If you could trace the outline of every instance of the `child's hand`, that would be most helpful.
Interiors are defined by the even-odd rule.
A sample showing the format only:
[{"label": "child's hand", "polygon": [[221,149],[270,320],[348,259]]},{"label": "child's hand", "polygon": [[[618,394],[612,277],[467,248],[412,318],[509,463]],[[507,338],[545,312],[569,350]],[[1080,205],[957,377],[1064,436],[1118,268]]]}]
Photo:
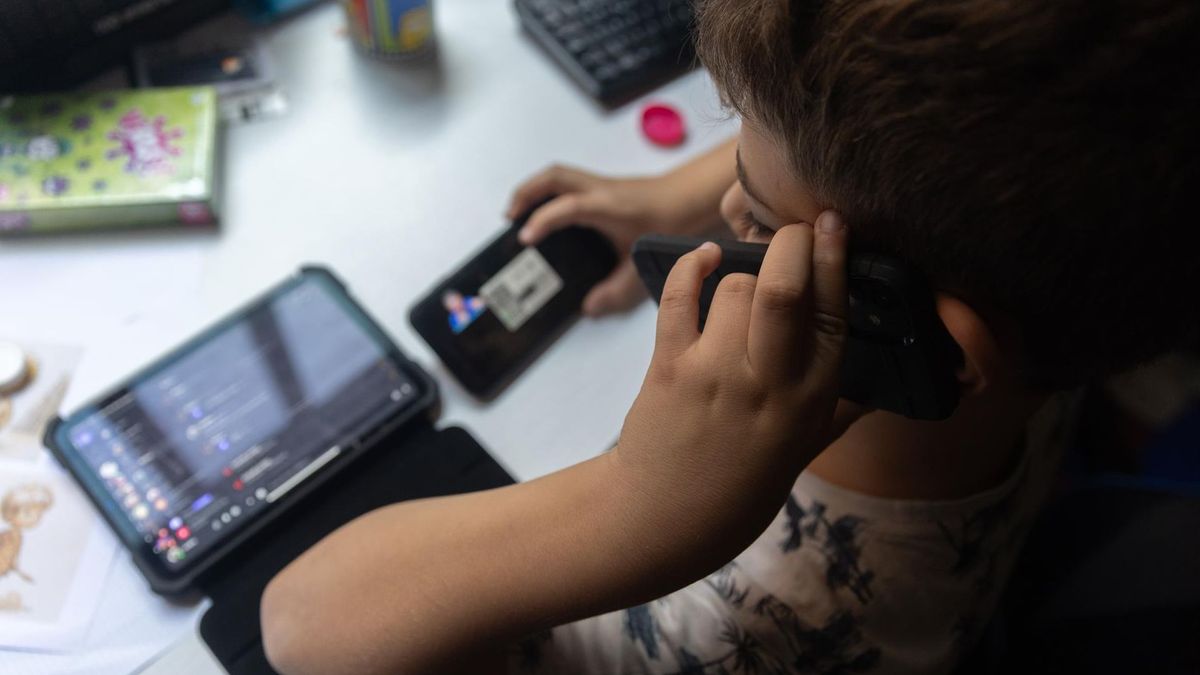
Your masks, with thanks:
[{"label": "child's hand", "polygon": [[572,168],[553,166],[530,179],[516,190],[507,215],[512,219],[548,197],[558,195],[533,212],[520,234],[521,243],[533,246],[553,232],[573,224],[587,225],[596,228],[611,240],[619,255],[619,264],[609,277],[595,286],[585,298],[582,309],[586,315],[595,316],[631,308],[646,296],[630,256],[631,247],[638,237],[650,232],[673,232],[682,228],[684,215],[671,209],[671,197],[661,178],[621,179],[606,178]]},{"label": "child's hand", "polygon": [[782,505],[796,476],[836,431],[833,418],[845,329],[845,234],[835,213],[820,216],[816,234],[807,224],[784,227],[773,239],[759,278],[734,274],[720,284],[704,334],[697,332],[699,287],[721,258],[718,248],[701,249],[682,258],[670,274],[662,300],[654,358],[614,451],[538,479],[494,490],[394,504],[351,521],[299,557],[268,585],[262,600],[264,648],[270,661],[282,672],[344,672],[380,673],[477,672],[463,665],[464,657],[576,619],[642,603],[698,580],[732,558],[760,534]]},{"label": "child's hand", "polygon": [[521,234],[522,243],[532,246],[554,231],[573,224],[587,225],[599,230],[612,241],[620,257],[618,266],[610,276],[595,287],[584,300],[583,313],[593,316],[629,309],[646,296],[630,256],[633,241],[648,233],[702,235],[723,224],[718,208],[724,192],[735,179],[735,142],[731,140],[661,176],[648,178],[614,179],[560,166],[551,167],[526,182],[516,190],[507,214],[511,220],[548,197],[557,196],[534,211]]},{"label": "child's hand", "polygon": [[725,277],[716,291],[704,332],[698,332],[698,299],[702,281],[718,267],[722,252],[711,242],[681,258],[670,273],[662,296],[654,355],[642,389],[625,422],[618,446],[611,454],[615,474],[629,486],[639,520],[661,534],[666,558],[711,569],[736,555],[757,536],[777,512],[800,471],[842,430],[833,428],[846,327],[846,230],[837,214],[827,211],[818,218],[816,227],[793,225],[780,229],[771,242],[759,277],[740,274]]}]

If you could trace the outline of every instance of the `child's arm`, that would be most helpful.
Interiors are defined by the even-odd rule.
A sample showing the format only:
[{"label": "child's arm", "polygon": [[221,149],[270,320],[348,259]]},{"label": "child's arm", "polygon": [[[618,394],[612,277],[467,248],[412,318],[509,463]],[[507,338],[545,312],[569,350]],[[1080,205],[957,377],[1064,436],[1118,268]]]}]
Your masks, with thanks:
[{"label": "child's arm", "polygon": [[343,527],[292,563],[268,587],[261,604],[265,646],[270,661],[283,672],[442,673],[467,657],[556,624],[645,601],[677,589],[726,563],[757,536],[779,509],[798,473],[825,444],[831,432],[844,332],[846,234],[835,214],[825,213],[818,222],[834,229],[788,226],[775,235],[759,278],[732,274],[719,285],[704,334],[696,330],[700,282],[719,264],[719,250],[709,244],[681,259],[671,273],[662,300],[654,356],[642,389],[626,420],[618,447],[607,454],[532,482],[476,494],[398,504],[373,512]]}]

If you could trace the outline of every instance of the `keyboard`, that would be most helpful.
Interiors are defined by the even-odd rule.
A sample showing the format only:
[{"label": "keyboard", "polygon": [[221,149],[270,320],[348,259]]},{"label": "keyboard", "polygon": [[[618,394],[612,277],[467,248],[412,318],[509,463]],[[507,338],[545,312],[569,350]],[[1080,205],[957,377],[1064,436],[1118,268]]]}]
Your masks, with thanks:
[{"label": "keyboard", "polygon": [[696,61],[692,33],[693,12],[691,0],[515,0],[516,10],[525,29],[574,80],[592,97],[607,107],[615,107],[691,69]]}]

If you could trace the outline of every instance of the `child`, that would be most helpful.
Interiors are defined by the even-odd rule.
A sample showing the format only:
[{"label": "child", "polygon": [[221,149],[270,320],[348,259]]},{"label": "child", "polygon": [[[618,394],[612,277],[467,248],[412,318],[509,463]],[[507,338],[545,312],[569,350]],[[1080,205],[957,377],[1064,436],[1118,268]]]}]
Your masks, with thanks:
[{"label": "child", "polygon": [[[541,479],[485,493],[394,505],[351,522],[295,561],[266,589],[262,609],[266,654],[282,672],[500,672],[505,652],[512,672],[683,673],[948,673],[979,638],[1069,432],[1071,396],[1057,394],[1166,350],[1197,331],[1194,196],[1199,187],[1200,6],[1181,0],[1066,0],[1054,4],[995,0],[707,0],[699,7],[699,50],[728,104],[744,118],[738,140],[660,179],[612,180],[554,168],[517,190],[513,212],[558,193],[531,218],[523,235],[530,244],[567,223],[583,222],[604,231],[624,250],[643,232],[707,232],[721,215],[740,238],[771,242],[762,273],[722,280],[704,334],[695,331],[699,283],[719,263],[720,251],[709,244],[679,261],[664,291],[653,361],[613,452]],[[846,239],[892,253],[921,268],[938,290],[937,312],[962,351],[960,406],[950,420],[928,424],[835,401],[844,330]],[[591,315],[627,307],[638,297],[636,276],[628,260],[584,301]]]}]

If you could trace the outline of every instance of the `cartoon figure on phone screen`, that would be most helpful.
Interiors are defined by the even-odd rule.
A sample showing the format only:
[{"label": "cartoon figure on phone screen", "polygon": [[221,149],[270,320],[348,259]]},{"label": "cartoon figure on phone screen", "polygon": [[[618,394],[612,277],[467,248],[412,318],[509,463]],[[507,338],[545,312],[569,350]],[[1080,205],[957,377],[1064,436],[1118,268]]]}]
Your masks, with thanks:
[{"label": "cartoon figure on phone screen", "polygon": [[481,297],[475,296],[466,296],[455,290],[447,290],[442,297],[442,303],[448,313],[448,319],[450,327],[455,334],[460,334],[469,326],[486,310],[486,305]]}]

